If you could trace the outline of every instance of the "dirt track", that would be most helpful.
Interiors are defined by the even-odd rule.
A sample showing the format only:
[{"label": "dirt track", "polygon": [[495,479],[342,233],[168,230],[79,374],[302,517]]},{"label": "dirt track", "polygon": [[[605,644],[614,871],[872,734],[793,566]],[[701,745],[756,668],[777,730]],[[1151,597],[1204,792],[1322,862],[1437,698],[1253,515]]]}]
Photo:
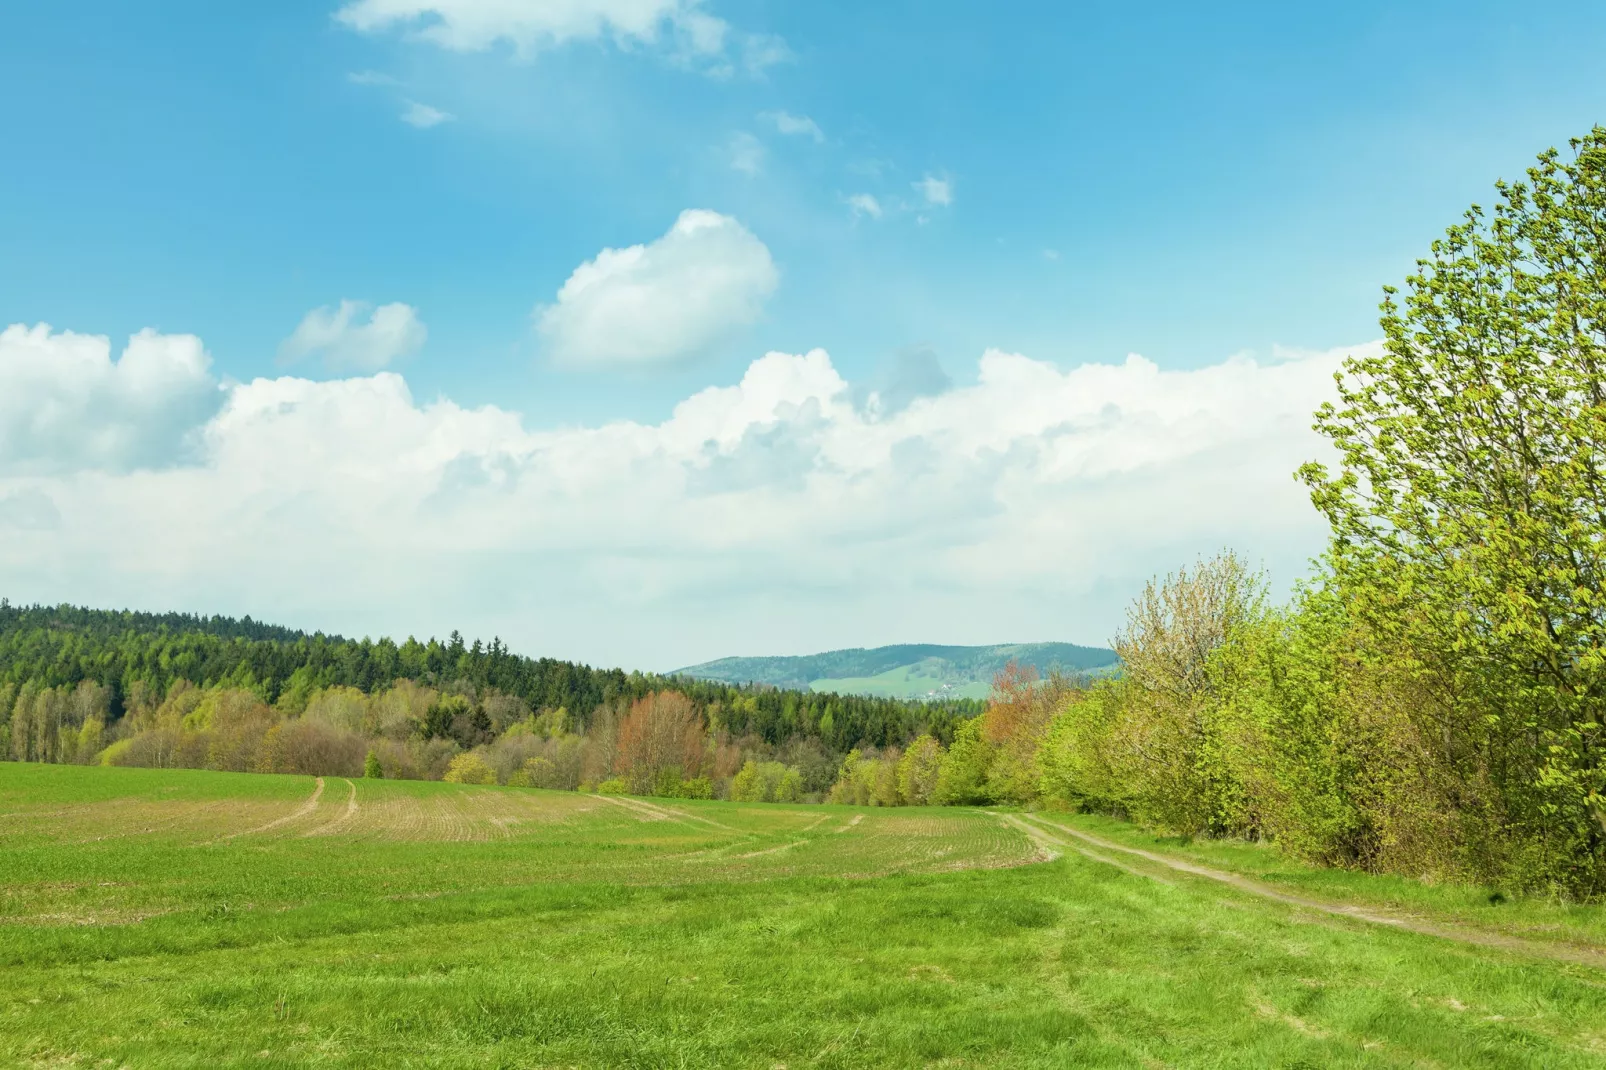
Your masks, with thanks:
[{"label": "dirt track", "polygon": [[314,792],[297,810],[260,826],[222,837],[223,841],[246,835],[251,835],[272,830],[296,819],[310,815],[315,811],[325,787],[324,777],[316,777]]},{"label": "dirt track", "polygon": [[[1169,870],[1218,882],[1242,892],[1304,910],[1396,928],[1470,945],[1494,948],[1556,960],[1606,968],[1606,949],[1535,941],[1481,929],[1431,921],[1385,909],[1332,902],[1286,892],[1250,878],[1153,851],[1121,845],[1033,814],[1028,821],[1011,814],[1005,817],[1039,843],[1052,842],[1129,873],[1171,884],[1146,868],[1126,864],[1088,849],[1134,857]],[[1054,835],[1060,832],[1070,840]]]}]

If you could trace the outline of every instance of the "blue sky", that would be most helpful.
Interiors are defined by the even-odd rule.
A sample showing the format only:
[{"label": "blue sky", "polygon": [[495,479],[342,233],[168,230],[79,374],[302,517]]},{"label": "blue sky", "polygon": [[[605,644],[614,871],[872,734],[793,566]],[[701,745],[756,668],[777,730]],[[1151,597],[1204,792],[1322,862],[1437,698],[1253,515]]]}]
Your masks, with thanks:
[{"label": "blue sky", "polygon": [[[55,332],[0,359],[0,373],[56,391],[0,428],[0,512],[18,531],[0,561],[0,588],[20,597],[248,612],[352,632],[497,631],[534,650],[664,668],[685,659],[881,642],[1108,638],[1137,579],[1230,541],[1288,578],[1321,543],[1296,487],[1278,485],[1278,518],[1252,523],[1264,491],[1206,436],[1173,458],[1135,444],[1191,441],[1145,382],[1188,395],[1242,353],[1267,375],[1293,361],[1320,384],[1340,350],[1374,339],[1377,298],[1444,227],[1543,149],[1606,119],[1606,11],[1598,4],[794,4],[677,0],[339,0],[265,5],[76,3],[12,6],[0,44],[0,322]],[[193,564],[160,560],[179,504],[218,497],[186,483],[206,476],[238,486],[228,414],[255,404],[239,384],[317,384],[325,400],[397,374],[416,413],[439,401],[480,421],[427,464],[326,487],[332,456],[362,456],[380,437],[345,409],[351,440],[279,459],[306,467],[185,536]],[[569,487],[565,515],[604,499],[653,501],[671,517],[771,515],[746,535],[544,539],[557,499],[525,498],[481,519],[507,536],[465,546],[397,536],[467,469],[526,489],[568,449],[597,468],[598,495]],[[661,500],[587,453],[585,434],[624,420],[662,436],[677,406],[710,387],[736,389],[764,354],[825,350],[836,387],[799,362],[711,453],[685,454]],[[872,424],[898,456],[935,449],[942,541],[855,526],[863,505],[818,529],[798,527],[894,469],[832,460]],[[1070,377],[1142,354],[1161,377],[1094,388],[1071,378],[1066,412],[1016,419],[1034,398],[987,399],[982,354],[1016,354]],[[247,553],[234,523],[266,531],[292,502],[339,501],[389,480],[428,491],[374,529],[309,503],[318,535]],[[1146,524],[1136,487],[1199,486],[1192,464],[1224,480],[1209,504],[1178,499],[1173,534],[1100,540],[1076,533]],[[1047,439],[1110,410],[1138,419],[1067,476]],[[195,335],[205,358],[166,348],[160,388],[113,374],[129,337],[149,327],[158,342]],[[1292,392],[1288,418],[1231,447],[1291,471],[1310,451]],[[1026,471],[943,451],[961,428],[992,421],[1004,436],[975,449],[1037,458],[1016,499],[1001,490]],[[285,577],[345,574],[338,546],[374,546],[391,570],[345,584]],[[109,508],[152,545],[119,558],[88,529]],[[70,367],[60,332],[107,337],[105,356]],[[709,490],[708,471],[747,471],[739,490]],[[609,286],[559,294],[591,264]],[[562,587],[564,625],[535,589]],[[1230,426],[1242,396],[1223,396],[1216,424]],[[919,414],[947,397],[949,423]],[[1085,482],[1116,471],[1126,491]],[[42,430],[43,411],[78,413]],[[640,263],[603,253],[642,246]]]}]

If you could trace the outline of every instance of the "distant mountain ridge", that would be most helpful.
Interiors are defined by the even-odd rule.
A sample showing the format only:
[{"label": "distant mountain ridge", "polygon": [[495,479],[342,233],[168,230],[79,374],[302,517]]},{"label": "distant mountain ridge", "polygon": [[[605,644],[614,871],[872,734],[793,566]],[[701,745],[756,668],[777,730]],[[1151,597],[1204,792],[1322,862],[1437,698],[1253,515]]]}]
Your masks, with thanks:
[{"label": "distant mountain ridge", "polygon": [[1043,676],[1056,671],[1069,674],[1105,672],[1114,668],[1118,660],[1113,650],[1053,642],[984,646],[951,646],[932,644],[903,644],[872,648],[852,648],[805,656],[729,657],[683,668],[671,674],[736,684],[757,683],[779,687],[908,698],[987,698],[994,675],[1012,660],[1036,668]]}]

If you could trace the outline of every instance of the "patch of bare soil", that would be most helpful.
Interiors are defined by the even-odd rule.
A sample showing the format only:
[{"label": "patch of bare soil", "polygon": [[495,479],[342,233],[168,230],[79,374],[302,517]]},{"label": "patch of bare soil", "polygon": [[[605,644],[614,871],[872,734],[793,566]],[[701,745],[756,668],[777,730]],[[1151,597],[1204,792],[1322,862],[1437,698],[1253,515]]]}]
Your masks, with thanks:
[{"label": "patch of bare soil", "polygon": [[270,831],[298,819],[311,815],[316,809],[325,787],[324,777],[317,777],[315,783],[315,788],[312,794],[301,806],[291,813],[257,827],[221,837],[224,841],[240,836],[257,834]]}]

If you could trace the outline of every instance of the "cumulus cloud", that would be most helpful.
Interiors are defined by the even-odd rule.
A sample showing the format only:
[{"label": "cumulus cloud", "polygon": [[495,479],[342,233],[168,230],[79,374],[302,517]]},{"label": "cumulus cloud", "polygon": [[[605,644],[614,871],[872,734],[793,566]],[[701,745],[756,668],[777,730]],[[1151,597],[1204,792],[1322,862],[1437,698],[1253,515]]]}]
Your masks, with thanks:
[{"label": "cumulus cloud", "polygon": [[[955,385],[918,354],[899,373],[907,383],[900,403],[868,411],[824,351],[760,357],[737,382],[692,393],[663,420],[534,430],[512,411],[417,401],[395,373],[321,382],[285,377],[236,385],[200,433],[198,463],[159,470],[81,470],[74,438],[54,438],[52,475],[0,473],[0,517],[17,534],[0,542],[0,586],[15,597],[212,608],[368,634],[497,633],[521,650],[660,669],[725,653],[803,651],[884,641],[1104,640],[1142,579],[1229,544],[1288,578],[1321,546],[1323,527],[1290,473],[1325,448],[1309,428],[1311,410],[1328,395],[1342,352],[1286,353],[1266,364],[1241,357],[1186,371],[1165,371],[1141,357],[1065,369],[1005,351],[985,352],[970,383]],[[183,379],[168,378],[163,392],[184,400]]]},{"label": "cumulus cloud", "polygon": [[17,323],[0,332],[0,472],[58,472],[89,468],[120,470],[173,463],[184,455],[194,430],[214,413],[223,399],[210,372],[210,359],[198,338],[190,335],[161,335],[146,329],[132,336],[115,362],[108,337],[54,331],[44,323],[31,328]]},{"label": "cumulus cloud", "polygon": [[756,176],[762,171],[765,152],[763,144],[751,134],[746,132],[739,132],[732,137],[728,147],[732,169],[751,176]]},{"label": "cumulus cloud", "polygon": [[913,187],[921,196],[927,205],[943,207],[950,206],[954,202],[951,180],[926,174],[920,181],[913,183]]},{"label": "cumulus cloud", "polygon": [[847,203],[854,216],[867,216],[879,219],[883,214],[883,209],[877,198],[868,193],[855,193],[846,198]]},{"label": "cumulus cloud", "polygon": [[823,143],[825,139],[823,132],[816,122],[808,116],[796,116],[783,111],[761,113],[760,118],[773,124],[778,133],[789,136],[806,136],[811,138],[817,143]]},{"label": "cumulus cloud", "polygon": [[686,210],[666,234],[653,242],[621,249],[606,248],[595,258],[577,267],[559,291],[554,302],[536,309],[536,324],[550,357],[558,363],[585,367],[649,367],[685,361],[715,349],[743,327],[756,321],[778,282],[778,273],[767,247],[735,219],[708,210]]},{"label": "cumulus cloud", "polygon": [[279,353],[281,361],[290,363],[318,354],[330,369],[340,371],[375,371],[421,348],[427,337],[427,330],[414,308],[403,303],[390,303],[371,309],[365,302],[342,300],[337,307],[321,307],[308,312],[291,336],[281,343]]},{"label": "cumulus cloud", "polygon": [[505,42],[523,57],[570,43],[610,40],[622,47],[663,47],[678,59],[703,65],[711,74],[726,75],[740,68],[754,74],[791,57],[783,41],[772,35],[743,33],[707,11],[700,0],[498,0],[354,0],[337,11],[336,20],[360,32],[373,33],[397,30],[453,51],[481,51]]},{"label": "cumulus cloud", "polygon": [[452,114],[419,102],[410,100],[405,102],[407,106],[401,115],[402,121],[416,128],[427,129],[456,118]]}]

